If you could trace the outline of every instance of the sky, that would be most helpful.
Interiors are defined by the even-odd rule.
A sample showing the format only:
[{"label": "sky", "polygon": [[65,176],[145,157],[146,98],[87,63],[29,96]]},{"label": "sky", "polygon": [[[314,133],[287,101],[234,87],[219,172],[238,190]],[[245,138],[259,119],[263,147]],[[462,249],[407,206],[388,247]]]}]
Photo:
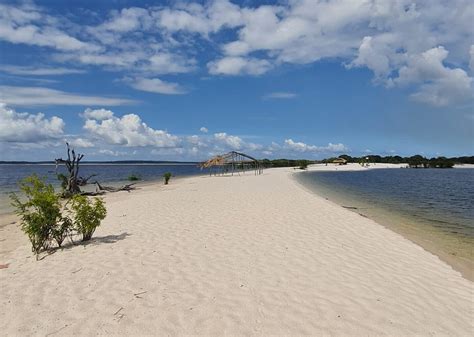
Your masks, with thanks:
[{"label": "sky", "polygon": [[359,157],[364,154],[446,156],[474,155],[474,3],[470,0],[317,0],[246,1],[228,0],[200,1],[130,1],[126,0],[14,1],[0,0],[0,160],[50,160],[64,155],[66,141],[86,156],[84,160],[169,160],[200,161],[214,155],[234,150],[262,158],[296,158],[319,159],[346,154]]}]

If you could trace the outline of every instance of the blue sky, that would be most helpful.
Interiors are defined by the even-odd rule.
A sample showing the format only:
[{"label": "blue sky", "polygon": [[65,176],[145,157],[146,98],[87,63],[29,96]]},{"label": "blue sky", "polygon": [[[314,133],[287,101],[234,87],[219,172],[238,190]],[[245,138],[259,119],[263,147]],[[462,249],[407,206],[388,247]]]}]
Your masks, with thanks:
[{"label": "blue sky", "polygon": [[474,130],[474,31],[474,4],[466,0],[394,1],[377,0],[299,1],[214,1],[20,1],[0,1],[0,160],[47,160],[63,154],[66,139],[91,160],[154,159],[159,160],[202,160],[214,154],[237,150],[260,157],[275,158],[284,157],[318,159],[345,153],[356,156],[368,153],[409,155],[419,153],[429,156],[472,155]]}]

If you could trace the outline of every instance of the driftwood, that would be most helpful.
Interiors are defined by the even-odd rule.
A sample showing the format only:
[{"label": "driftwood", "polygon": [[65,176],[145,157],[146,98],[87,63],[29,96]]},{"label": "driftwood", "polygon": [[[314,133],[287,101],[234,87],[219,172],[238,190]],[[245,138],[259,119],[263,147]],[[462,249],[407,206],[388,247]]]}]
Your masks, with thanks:
[{"label": "driftwood", "polygon": [[[80,187],[78,176],[79,170],[79,166],[80,160],[85,156],[82,154],[76,154],[74,149],[71,149],[70,145],[66,141],[67,149],[67,154],[68,158],[66,159],[59,158],[55,159],[56,169],[57,171],[58,164],[64,164],[70,175],[65,177],[66,186],[65,187],[65,192],[71,195],[74,194],[81,193]],[[87,179],[85,182],[87,183]]]},{"label": "driftwood", "polygon": [[97,174],[94,174],[90,175],[90,176],[86,178],[80,177],[77,179],[77,182],[78,186],[83,186],[87,185],[89,180],[93,177],[97,176]]},{"label": "driftwood", "polygon": [[107,192],[105,191],[98,191],[94,192],[81,192],[81,195],[88,196],[98,196],[103,195]]},{"label": "driftwood", "polygon": [[135,183],[129,184],[124,185],[120,187],[114,187],[101,185],[98,181],[94,181],[97,186],[98,193],[100,191],[112,192],[125,191],[129,192],[136,189],[134,188]]}]

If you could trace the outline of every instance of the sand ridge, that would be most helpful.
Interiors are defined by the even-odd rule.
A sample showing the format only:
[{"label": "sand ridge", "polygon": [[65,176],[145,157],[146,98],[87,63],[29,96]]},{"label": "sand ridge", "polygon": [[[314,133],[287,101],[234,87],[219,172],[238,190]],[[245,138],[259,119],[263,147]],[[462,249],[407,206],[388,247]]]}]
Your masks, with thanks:
[{"label": "sand ridge", "polygon": [[90,244],[66,248],[37,262],[32,256],[26,243],[2,258],[10,267],[0,270],[0,330],[7,335],[170,335],[255,336],[259,335],[376,336],[467,336],[473,333],[474,285],[439,259],[408,240],[368,219],[308,192],[291,179],[294,169],[272,169],[257,177],[251,174],[232,177],[192,177],[173,182],[170,186],[150,185],[131,193],[115,193],[107,196],[108,216]]}]

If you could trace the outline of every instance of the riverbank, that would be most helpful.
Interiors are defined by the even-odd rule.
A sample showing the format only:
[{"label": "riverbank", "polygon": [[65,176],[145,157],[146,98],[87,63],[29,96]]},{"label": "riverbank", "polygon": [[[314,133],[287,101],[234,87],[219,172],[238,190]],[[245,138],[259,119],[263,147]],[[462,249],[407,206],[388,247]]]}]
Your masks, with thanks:
[{"label": "riverbank", "polygon": [[[469,280],[474,281],[474,241],[471,222],[467,202],[469,195],[467,183],[472,175],[467,174],[472,167],[458,167],[466,173],[456,170],[422,170],[386,170],[404,168],[404,165],[382,164],[373,164],[368,168],[355,164],[349,164],[343,167],[332,165],[311,165],[308,170],[295,175],[296,180],[313,193],[332,201],[356,213],[367,217],[400,234],[434,254],[460,272]],[[457,180],[445,181],[449,178],[459,177]],[[373,172],[377,168],[385,170]],[[454,202],[449,198],[455,198]]]},{"label": "riverbank", "polygon": [[[67,247],[36,262],[26,242],[10,252],[0,254],[0,264],[9,264],[0,273],[1,299],[0,326],[6,335],[47,334],[58,332],[62,334],[169,335],[330,335],[344,336],[365,335],[390,336],[469,335],[473,328],[472,296],[474,285],[437,257],[401,236],[370,220],[309,192],[292,179],[293,169],[268,169],[260,176],[211,177],[207,176],[184,178],[169,185],[151,184],[130,193],[106,194],[108,216],[90,244]],[[19,229],[11,224],[2,228],[1,240],[10,240],[5,235]]]}]

